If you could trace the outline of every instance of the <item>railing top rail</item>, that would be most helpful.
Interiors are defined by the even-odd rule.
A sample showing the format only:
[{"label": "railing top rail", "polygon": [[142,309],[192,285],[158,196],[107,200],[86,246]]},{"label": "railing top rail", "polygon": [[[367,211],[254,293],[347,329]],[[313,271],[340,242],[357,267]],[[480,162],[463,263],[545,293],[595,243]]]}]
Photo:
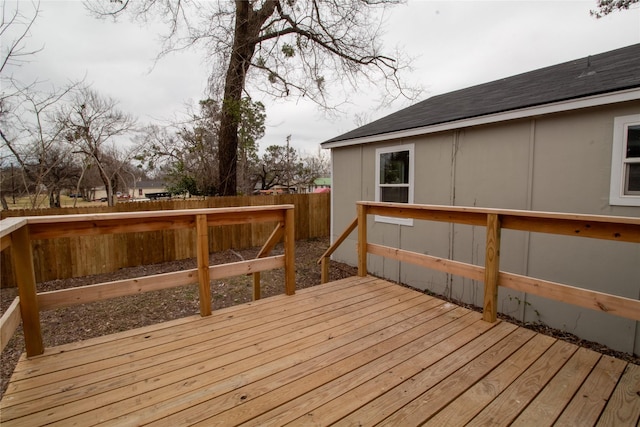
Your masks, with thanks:
[{"label": "railing top rail", "polygon": [[559,220],[569,220],[599,222],[614,222],[622,224],[640,225],[640,218],[632,217],[569,213],[523,210],[519,210],[473,207],[438,205],[416,204],[396,203],[363,201],[359,201],[355,204],[371,207],[395,210],[399,213],[394,216],[403,215],[399,212],[413,211],[433,211],[478,214],[495,214],[505,216],[552,219]]},{"label": "railing top rail", "polygon": [[27,224],[27,221],[26,217],[15,217],[13,218],[8,218],[0,221],[0,239],[11,234],[11,233]]},{"label": "railing top rail", "polygon": [[253,212],[278,211],[283,210],[294,209],[294,204],[284,204],[282,205],[273,205],[253,206],[233,207],[194,209],[170,210],[106,213],[84,214],[57,215],[43,216],[34,216],[10,218],[0,221],[4,233],[5,221],[20,220],[25,222],[12,228],[15,229],[26,224],[42,224],[68,222],[95,221],[126,219],[153,218],[202,215]]}]

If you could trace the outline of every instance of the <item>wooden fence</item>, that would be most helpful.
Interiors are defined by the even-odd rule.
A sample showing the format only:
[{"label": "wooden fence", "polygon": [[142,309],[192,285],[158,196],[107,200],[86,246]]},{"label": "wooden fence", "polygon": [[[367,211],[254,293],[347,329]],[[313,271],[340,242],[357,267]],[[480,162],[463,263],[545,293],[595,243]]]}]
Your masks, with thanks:
[{"label": "wooden fence", "polygon": [[[36,282],[113,272],[121,268],[159,263],[197,257],[193,243],[195,229],[163,229],[165,230],[120,234],[68,237],[53,239],[41,239],[32,241],[35,267]],[[94,207],[0,211],[0,218],[33,216],[108,213],[195,209],[292,204],[295,208],[295,240],[329,236],[330,227],[330,195],[325,193],[315,194],[306,194],[263,196],[215,197],[202,200],[174,200],[118,203],[113,207],[102,206]],[[209,252],[217,252],[232,248],[237,250],[262,245],[274,228],[274,223],[250,223],[209,228]],[[1,287],[12,287],[16,285],[8,251],[4,251],[0,260]]]}]

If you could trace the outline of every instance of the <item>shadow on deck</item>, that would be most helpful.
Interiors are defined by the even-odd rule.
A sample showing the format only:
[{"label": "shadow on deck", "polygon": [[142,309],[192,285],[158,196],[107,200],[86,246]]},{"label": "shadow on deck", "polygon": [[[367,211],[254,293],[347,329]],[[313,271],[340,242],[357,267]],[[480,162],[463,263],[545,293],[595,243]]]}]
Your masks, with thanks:
[{"label": "shadow on deck", "polygon": [[504,322],[490,323],[481,320],[481,314],[380,279],[355,277],[298,291],[294,296],[283,295],[220,310],[207,317],[195,316],[140,329],[47,349],[43,355],[20,360],[1,403],[1,425],[141,425],[256,425],[404,425],[526,425],[637,425],[640,415],[640,367]]}]

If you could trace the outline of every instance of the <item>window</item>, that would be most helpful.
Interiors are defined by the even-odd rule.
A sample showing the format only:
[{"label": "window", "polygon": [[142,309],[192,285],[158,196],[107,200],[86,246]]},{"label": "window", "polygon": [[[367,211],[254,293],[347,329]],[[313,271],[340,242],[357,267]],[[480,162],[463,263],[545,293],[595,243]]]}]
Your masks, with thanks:
[{"label": "window", "polygon": [[640,114],[614,118],[614,129],[612,155],[611,181],[610,192],[610,205],[636,206],[640,206]]},{"label": "window", "polygon": [[[382,148],[376,150],[376,188],[375,201],[399,203],[413,203],[414,181],[414,144]],[[376,216],[375,221],[404,225],[413,225],[413,220],[397,218]]]}]

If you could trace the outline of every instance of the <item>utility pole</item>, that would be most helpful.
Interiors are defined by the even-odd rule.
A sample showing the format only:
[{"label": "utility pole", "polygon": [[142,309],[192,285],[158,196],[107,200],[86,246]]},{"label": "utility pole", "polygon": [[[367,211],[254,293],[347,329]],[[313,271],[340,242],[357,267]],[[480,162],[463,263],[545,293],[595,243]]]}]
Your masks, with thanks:
[{"label": "utility pole", "polygon": [[14,165],[15,164],[11,163],[11,178],[12,196],[13,203],[14,205],[16,204],[15,191],[14,172]]},{"label": "utility pole", "polygon": [[290,191],[290,177],[291,173],[290,164],[290,155],[289,151],[290,147],[290,143],[291,135],[286,136],[286,153],[287,173],[287,193],[291,192]]}]

